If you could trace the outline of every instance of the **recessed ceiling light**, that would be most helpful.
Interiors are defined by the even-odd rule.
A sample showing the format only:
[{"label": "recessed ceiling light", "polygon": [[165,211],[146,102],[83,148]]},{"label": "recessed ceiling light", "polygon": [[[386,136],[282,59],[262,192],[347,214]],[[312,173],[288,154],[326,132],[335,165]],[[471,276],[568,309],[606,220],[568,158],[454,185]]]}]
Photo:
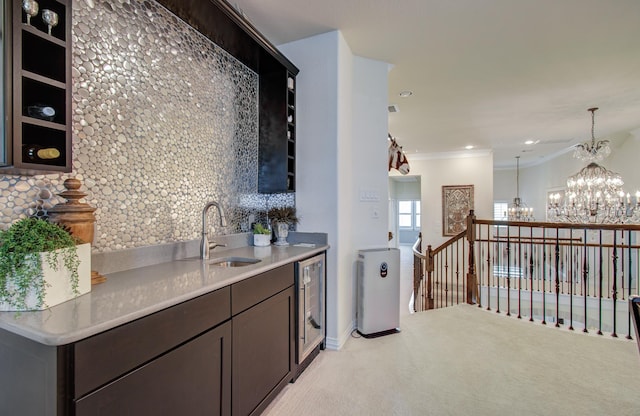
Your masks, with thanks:
[{"label": "recessed ceiling light", "polygon": [[539,140],[528,140],[524,142],[526,143],[524,144],[529,145],[533,145],[539,143]]},{"label": "recessed ceiling light", "polygon": [[474,148],[474,146],[472,145],[469,145],[465,146],[465,148],[466,150],[470,150]]},{"label": "recessed ceiling light", "polygon": [[410,96],[414,93],[412,91],[406,90],[405,91],[401,91],[399,94],[400,97],[405,98]]}]

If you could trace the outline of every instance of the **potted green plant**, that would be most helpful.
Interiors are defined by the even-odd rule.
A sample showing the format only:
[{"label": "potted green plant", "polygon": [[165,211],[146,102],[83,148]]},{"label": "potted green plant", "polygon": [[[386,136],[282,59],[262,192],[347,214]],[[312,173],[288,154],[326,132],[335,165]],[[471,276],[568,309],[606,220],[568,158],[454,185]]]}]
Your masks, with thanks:
[{"label": "potted green plant", "polygon": [[268,217],[273,224],[274,233],[278,240],[273,245],[284,246],[289,244],[286,239],[288,236],[289,227],[298,223],[299,219],[297,216],[295,207],[281,207],[279,208],[273,208],[268,211]]},{"label": "potted green plant", "polygon": [[254,246],[269,246],[271,243],[271,230],[265,227],[260,223],[256,223],[253,228],[254,240]]},{"label": "potted green plant", "polygon": [[90,243],[76,245],[76,240],[60,225],[36,218],[25,218],[14,223],[6,231],[0,231],[0,310],[12,310],[17,311],[45,309],[90,291]]}]

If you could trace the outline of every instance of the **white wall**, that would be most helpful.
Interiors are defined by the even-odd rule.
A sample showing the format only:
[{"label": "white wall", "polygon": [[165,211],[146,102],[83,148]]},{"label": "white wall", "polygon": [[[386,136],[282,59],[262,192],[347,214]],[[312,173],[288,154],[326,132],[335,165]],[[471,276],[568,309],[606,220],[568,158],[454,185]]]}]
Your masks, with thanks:
[{"label": "white wall", "polygon": [[339,77],[338,64],[339,35],[335,32],[279,46],[281,51],[301,69],[296,81],[297,128],[296,137],[296,205],[301,221],[298,227],[298,231],[322,231],[328,233],[328,242],[331,247],[327,254],[327,337],[337,337],[337,326],[339,308],[337,284],[338,264],[338,252],[341,248],[338,231],[339,202],[338,195],[339,162],[337,154],[339,134],[338,88],[325,88],[326,85],[337,86]]},{"label": "white wall", "polygon": [[[352,203],[351,217],[345,219],[344,227],[350,227],[352,234],[352,249],[345,252],[345,257],[351,256],[352,267],[351,280],[351,289],[344,300],[345,304],[351,303],[351,326],[356,316],[356,270],[357,250],[363,249],[388,247],[389,216],[388,158],[387,144],[388,120],[387,106],[388,100],[387,80],[388,76],[388,64],[375,60],[354,56],[353,61],[353,92],[352,133],[353,152],[350,164],[350,177],[353,182],[353,187],[348,197]],[[372,201],[361,197],[363,194],[374,195]]]},{"label": "white wall", "polygon": [[393,175],[390,179],[390,182],[393,183],[393,191],[390,190],[390,197],[397,200],[417,200],[421,199],[420,178],[413,175],[408,175],[402,178],[413,177],[413,180],[396,180],[397,176]]},{"label": "white wall", "polygon": [[612,153],[608,160],[610,161],[606,166],[621,175],[625,182],[624,187],[625,191],[633,194],[640,189],[640,166],[639,162],[640,150],[640,130],[636,130],[623,138],[619,147],[612,149]]},{"label": "white wall", "polygon": [[[476,216],[483,219],[492,218],[493,208],[493,157],[491,153],[480,153],[457,157],[421,159],[413,159],[408,155],[412,175],[419,175],[421,179],[422,221],[421,220],[423,248],[430,244],[435,248],[450,237],[442,237],[442,185],[474,185],[474,205]],[[392,169],[390,176],[400,175]]]},{"label": "white wall", "polygon": [[[387,85],[388,67],[386,63],[356,56],[354,59],[352,131],[352,141],[356,150],[352,156],[350,176],[353,180],[354,188],[350,196],[353,205],[350,226],[355,232],[353,242],[356,249],[387,247],[388,219],[388,203],[389,193],[387,163],[387,134],[388,128],[387,105]],[[375,195],[371,201],[361,197],[363,193]]]},{"label": "white wall", "polygon": [[354,147],[352,132],[353,121],[352,116],[352,82],[353,56],[340,31],[331,33],[337,40],[338,68],[339,76],[337,85],[324,85],[323,88],[337,88],[338,100],[334,104],[338,109],[339,130],[338,130],[336,154],[332,156],[338,160],[337,192],[335,196],[338,204],[338,210],[336,218],[338,222],[337,237],[339,245],[336,250],[337,266],[337,273],[329,279],[334,282],[337,314],[333,322],[329,321],[327,326],[328,332],[326,345],[333,349],[339,349],[348,338],[352,328],[352,258],[353,230],[350,226],[351,215],[353,202],[351,198],[354,186],[354,179],[351,175],[350,165],[353,159]]},{"label": "white wall", "polygon": [[[515,176],[516,174],[515,170],[507,169],[494,170],[493,189],[494,187],[494,201],[505,201],[511,203],[515,195],[516,191]],[[523,170],[521,167],[521,174]],[[521,179],[521,185],[522,183],[522,177]]]},{"label": "white wall", "polygon": [[[327,231],[331,247],[327,259],[327,347],[339,349],[348,338],[354,327],[355,298],[354,294],[355,262],[358,248],[387,246],[388,213],[387,201],[388,183],[386,167],[387,103],[387,64],[354,56],[339,30],[278,46],[280,50],[301,69],[297,79],[297,156],[296,161],[297,181],[296,206],[302,218],[298,231]],[[372,202],[360,202],[360,190],[378,193],[380,200]]]}]

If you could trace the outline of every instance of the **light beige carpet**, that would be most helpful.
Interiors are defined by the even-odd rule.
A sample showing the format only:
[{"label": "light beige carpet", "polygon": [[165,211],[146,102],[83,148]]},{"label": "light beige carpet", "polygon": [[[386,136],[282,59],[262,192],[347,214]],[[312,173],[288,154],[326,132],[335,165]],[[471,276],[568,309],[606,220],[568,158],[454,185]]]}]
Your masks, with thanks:
[{"label": "light beige carpet", "polygon": [[635,341],[612,339],[608,336],[584,335],[500,315],[466,304],[445,309],[402,316],[401,333],[374,339],[351,338],[341,351],[323,351],[295,383],[288,386],[263,414],[267,416],[366,415],[640,415],[640,356]]}]

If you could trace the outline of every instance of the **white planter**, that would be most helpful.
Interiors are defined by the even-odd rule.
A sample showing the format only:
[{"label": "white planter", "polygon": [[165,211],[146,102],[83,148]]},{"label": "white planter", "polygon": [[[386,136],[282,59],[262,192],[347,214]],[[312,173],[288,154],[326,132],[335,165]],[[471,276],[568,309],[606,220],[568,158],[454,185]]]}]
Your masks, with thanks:
[{"label": "white planter", "polygon": [[264,247],[265,246],[269,246],[271,243],[271,235],[267,234],[254,234],[254,246]]},{"label": "white planter", "polygon": [[41,253],[43,274],[46,285],[43,302],[39,304],[34,290],[29,291],[26,298],[27,309],[17,309],[4,302],[0,302],[0,311],[35,310],[43,310],[74,298],[77,296],[90,292],[91,288],[91,245],[87,243],[76,246],[78,255],[80,262],[78,269],[79,282],[78,287],[78,294],[74,293],[70,281],[71,272],[65,267],[61,254],[58,259],[57,271],[50,267],[46,259],[46,254]]}]

